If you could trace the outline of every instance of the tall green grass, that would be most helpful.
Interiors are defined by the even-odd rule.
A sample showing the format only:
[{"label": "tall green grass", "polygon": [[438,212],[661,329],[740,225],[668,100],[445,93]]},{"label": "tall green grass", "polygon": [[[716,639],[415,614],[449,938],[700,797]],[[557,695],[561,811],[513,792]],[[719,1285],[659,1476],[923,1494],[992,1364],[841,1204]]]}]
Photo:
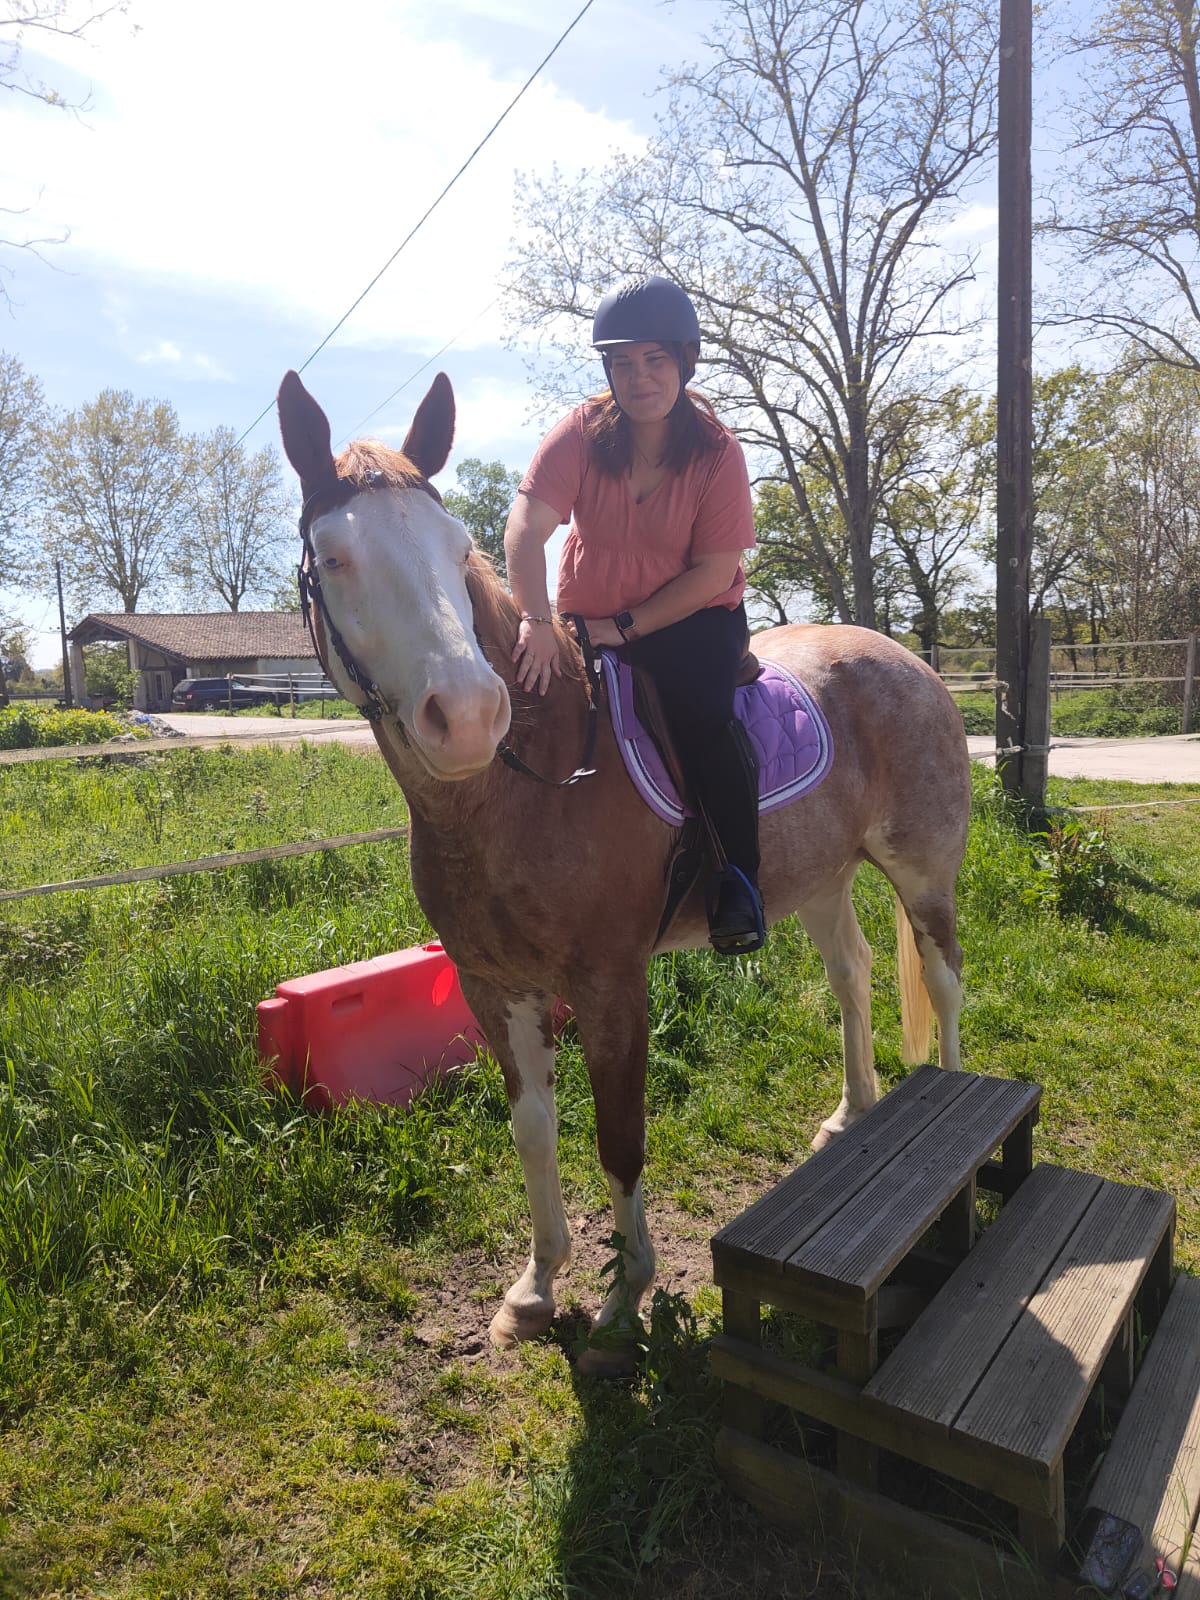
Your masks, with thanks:
[{"label": "tall green grass", "polygon": [[[527,1248],[527,1215],[499,1073],[486,1058],[400,1115],[375,1107],[318,1118],[262,1084],[255,1049],[255,1006],[279,980],[426,939],[401,842],[0,906],[0,1593],[237,1596],[734,1595],[766,1548],[762,1531],[719,1493],[710,1465],[716,1402],[702,1356],[719,1307],[711,1288],[656,1309],[657,1364],[640,1386],[614,1393],[574,1381],[569,1345],[600,1285],[568,1278],[555,1336],[502,1361],[480,1343],[491,1308]],[[1177,1194],[1180,1261],[1200,1267],[1200,1006],[1200,850],[1194,808],[1111,813],[1107,833],[1114,899],[1100,923],[1038,894],[1039,847],[1017,828],[990,776],[980,773],[960,894],[967,994],[963,1045],[968,1066],[1045,1084],[1038,1154]],[[712,1230],[799,1158],[840,1092],[839,1020],[812,947],[785,921],[756,963],[728,963],[696,951],[652,963],[647,1186],[652,1223],[669,1267],[672,1233],[700,1248]],[[403,821],[403,800],[378,759],[324,746],[295,752],[226,750],[0,770],[4,887]],[[569,1217],[585,1219],[606,1207],[585,1065],[569,1028],[559,1058],[560,1147]],[[868,869],[856,891],[865,932],[876,953],[877,1051],[884,1086],[901,1077],[889,888]],[[853,1573],[791,1552],[791,1566],[834,1595],[855,1592]],[[1145,797],[1135,786],[1058,784],[1059,802]]]}]

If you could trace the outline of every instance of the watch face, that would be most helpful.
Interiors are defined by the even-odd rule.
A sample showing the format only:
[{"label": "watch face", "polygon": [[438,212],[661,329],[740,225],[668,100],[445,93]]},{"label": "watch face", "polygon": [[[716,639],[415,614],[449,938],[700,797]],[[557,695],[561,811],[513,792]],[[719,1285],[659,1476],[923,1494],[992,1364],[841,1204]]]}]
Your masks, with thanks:
[{"label": "watch face", "polygon": [[627,630],[633,626],[633,620],[632,613],[628,610],[622,610],[614,619],[615,623],[619,630]]}]

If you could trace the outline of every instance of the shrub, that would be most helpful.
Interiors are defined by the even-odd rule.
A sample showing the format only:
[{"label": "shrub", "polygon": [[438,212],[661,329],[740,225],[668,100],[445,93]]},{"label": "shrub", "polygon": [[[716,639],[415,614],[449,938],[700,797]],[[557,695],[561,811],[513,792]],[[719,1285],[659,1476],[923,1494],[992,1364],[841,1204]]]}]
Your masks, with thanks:
[{"label": "shrub", "polygon": [[116,717],[104,712],[50,709],[22,706],[0,711],[0,749],[14,749],[79,744],[95,744],[109,740],[127,731],[125,725]]},{"label": "shrub", "polygon": [[1024,898],[1031,903],[1046,906],[1062,917],[1078,916],[1100,927],[1111,923],[1120,911],[1117,888],[1122,869],[1113,850],[1106,823],[1072,817],[1050,824],[1046,831],[1035,835],[1035,867],[1033,883],[1024,890]]}]

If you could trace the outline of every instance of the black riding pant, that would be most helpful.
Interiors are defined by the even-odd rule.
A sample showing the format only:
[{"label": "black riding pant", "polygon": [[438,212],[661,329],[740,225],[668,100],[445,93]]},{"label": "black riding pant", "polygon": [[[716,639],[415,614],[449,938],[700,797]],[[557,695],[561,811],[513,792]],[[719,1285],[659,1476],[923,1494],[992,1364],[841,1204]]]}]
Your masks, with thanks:
[{"label": "black riding pant", "polygon": [[624,647],[623,653],[654,680],[686,780],[706,809],[730,863],[755,879],[759,865],[757,774],[747,769],[754,759],[747,739],[735,722],[734,693],[736,676],[747,646],[748,628],[744,605],[731,611],[723,606],[711,606]]}]

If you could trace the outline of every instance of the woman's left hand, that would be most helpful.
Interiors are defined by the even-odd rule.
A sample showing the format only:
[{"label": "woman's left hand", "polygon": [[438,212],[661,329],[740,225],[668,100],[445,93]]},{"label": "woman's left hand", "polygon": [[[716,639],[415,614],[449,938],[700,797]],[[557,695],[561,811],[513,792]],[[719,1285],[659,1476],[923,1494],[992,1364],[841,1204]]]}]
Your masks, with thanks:
[{"label": "woman's left hand", "polygon": [[614,620],[608,616],[598,618],[585,618],[584,622],[591,644],[598,646],[619,647],[625,642]]}]

